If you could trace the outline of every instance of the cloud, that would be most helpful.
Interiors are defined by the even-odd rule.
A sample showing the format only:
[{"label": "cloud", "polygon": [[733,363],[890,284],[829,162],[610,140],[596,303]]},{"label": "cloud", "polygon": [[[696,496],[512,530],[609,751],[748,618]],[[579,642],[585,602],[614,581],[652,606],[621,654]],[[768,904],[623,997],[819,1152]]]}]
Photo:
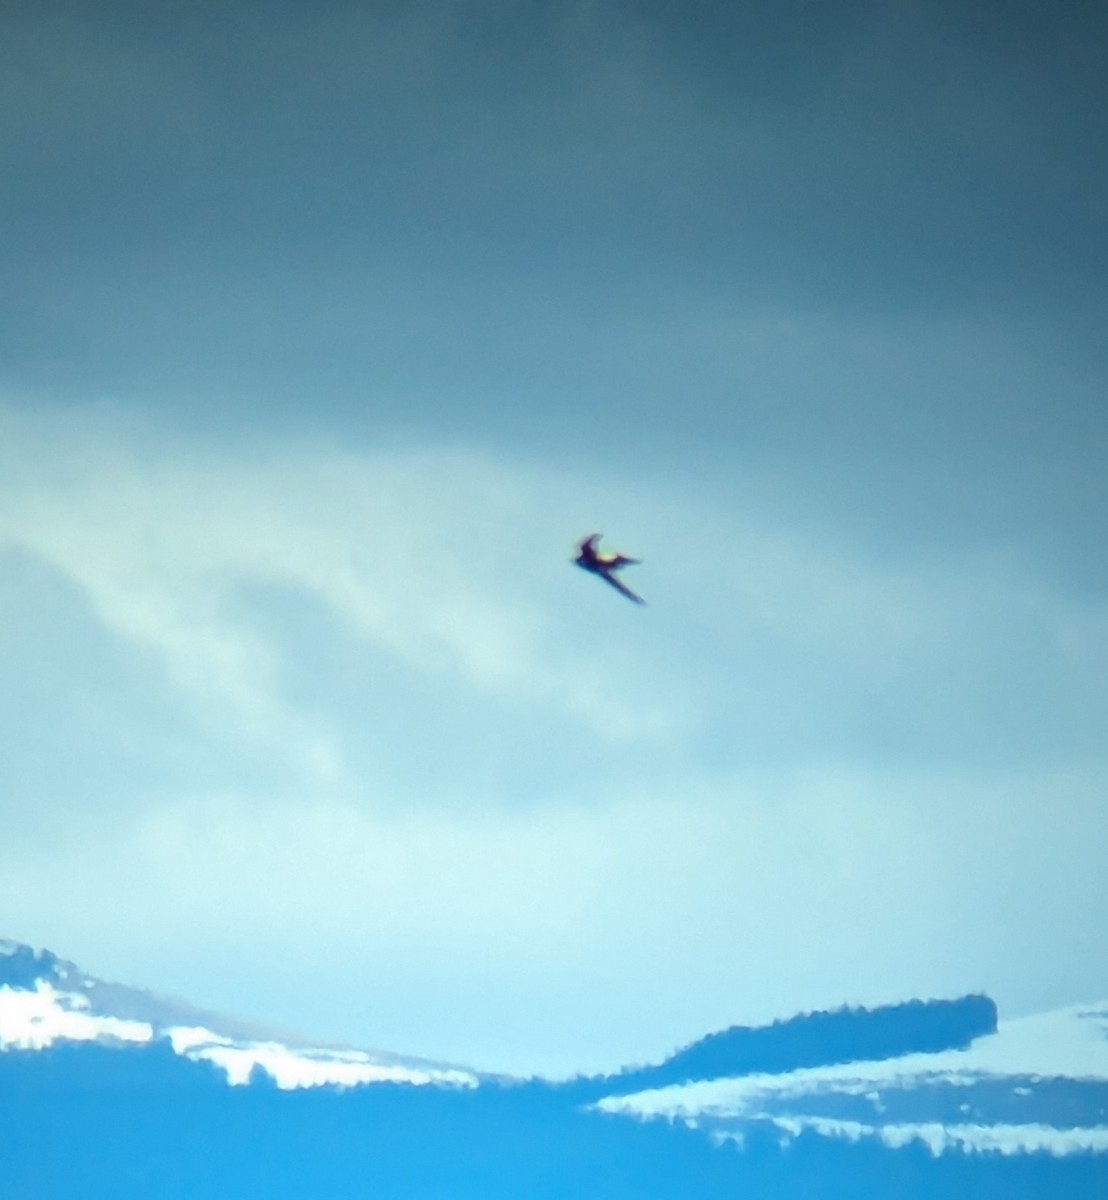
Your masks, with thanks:
[{"label": "cloud", "polygon": [[[1004,763],[1099,759],[1108,616],[1099,603],[1067,594],[1006,552],[950,554],[923,542],[889,559],[793,524],[763,500],[733,513],[710,487],[684,495],[614,473],[602,478],[469,448],[349,448],[257,434],[217,449],[161,423],[129,427],[127,413],[37,418],[10,406],[5,419],[2,535],[83,595],[93,619],[184,707],[202,736],[249,758],[282,762],[300,784],[338,792],[364,787],[401,743],[410,750],[391,778],[405,793],[436,758],[446,771],[433,788],[447,791],[478,766],[487,792],[558,790],[570,769],[585,788],[594,769],[600,781],[686,776],[691,758],[713,773],[755,764],[835,761]],[[639,577],[650,606],[636,612],[567,567],[573,537],[599,527],[646,560]],[[46,610],[29,621],[43,662],[52,657]]]},{"label": "cloud", "polygon": [[[440,451],[353,454],[327,446],[277,445],[264,440],[227,452],[127,431],[116,422],[35,422],[8,414],[3,535],[80,587],[100,621],[118,637],[144,649],[216,734],[270,751],[286,750],[322,785],[340,771],[339,752],[322,721],[285,694],[291,656],[311,650],[258,617],[273,609],[275,594],[321,608],[343,637],[452,690],[459,688],[565,710],[600,735],[637,738],[666,724],[665,705],[634,696],[571,649],[551,645],[551,622],[532,545],[543,496],[521,473],[473,452]],[[570,529],[562,529],[557,561],[568,556]]]}]

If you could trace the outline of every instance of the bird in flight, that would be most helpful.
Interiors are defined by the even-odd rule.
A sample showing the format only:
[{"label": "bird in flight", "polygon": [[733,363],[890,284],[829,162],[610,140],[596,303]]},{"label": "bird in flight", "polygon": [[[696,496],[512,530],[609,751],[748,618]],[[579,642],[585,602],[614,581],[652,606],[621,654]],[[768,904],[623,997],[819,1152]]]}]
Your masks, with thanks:
[{"label": "bird in flight", "polygon": [[579,544],[578,554],[574,562],[581,568],[600,577],[622,594],[636,603],[645,605],[645,601],[617,578],[615,572],[624,566],[636,564],[641,561],[621,554],[606,554],[598,550],[597,545],[602,535],[597,533],[590,535]]}]

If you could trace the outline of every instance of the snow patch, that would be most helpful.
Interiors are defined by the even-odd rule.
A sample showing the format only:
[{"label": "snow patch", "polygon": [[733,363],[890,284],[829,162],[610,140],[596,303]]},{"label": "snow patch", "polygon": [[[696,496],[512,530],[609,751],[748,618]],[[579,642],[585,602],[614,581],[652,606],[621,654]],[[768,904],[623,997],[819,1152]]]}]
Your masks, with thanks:
[{"label": "snow patch", "polygon": [[[1108,1153],[1108,1126],[1066,1128],[1062,1129],[1041,1123],[977,1125],[948,1125],[938,1122],[904,1123],[876,1126],[854,1121],[827,1118],[773,1117],[767,1119],[791,1137],[797,1137],[807,1129],[825,1136],[855,1141],[868,1137],[876,1138],[892,1149],[898,1149],[916,1142],[922,1142],[935,1157],[947,1151],[998,1154],[1008,1156],[1029,1153],[1045,1153],[1058,1157],[1079,1153]],[[743,1141],[743,1133],[727,1131],[716,1135],[719,1141]]]},{"label": "snow patch", "polygon": [[80,994],[59,992],[48,983],[38,980],[34,990],[15,989],[5,985],[0,988],[0,1049],[43,1049],[60,1040],[69,1041],[117,1040],[136,1043],[146,1043],[153,1040],[154,1032],[149,1023],[96,1015],[88,1011],[89,1001]]},{"label": "snow patch", "polygon": [[417,1069],[374,1062],[368,1054],[356,1051],[298,1051],[275,1042],[233,1044],[224,1039],[204,1045],[194,1044],[184,1052],[189,1059],[209,1061],[223,1069],[231,1085],[243,1085],[248,1083],[254,1070],[260,1068],[283,1090],[330,1085],[344,1087],[383,1082],[419,1085],[433,1083],[467,1087],[476,1085],[475,1077],[462,1071],[450,1070]]},{"label": "snow patch", "polygon": [[208,1061],[222,1069],[233,1087],[248,1084],[255,1069],[261,1069],[283,1090],[330,1085],[344,1087],[383,1082],[418,1084],[434,1083],[453,1086],[476,1086],[475,1075],[455,1069],[419,1068],[378,1063],[366,1052],[350,1050],[293,1049],[276,1041],[238,1042],[202,1027],[178,1026],[164,1031],[175,1051],[193,1061]]}]

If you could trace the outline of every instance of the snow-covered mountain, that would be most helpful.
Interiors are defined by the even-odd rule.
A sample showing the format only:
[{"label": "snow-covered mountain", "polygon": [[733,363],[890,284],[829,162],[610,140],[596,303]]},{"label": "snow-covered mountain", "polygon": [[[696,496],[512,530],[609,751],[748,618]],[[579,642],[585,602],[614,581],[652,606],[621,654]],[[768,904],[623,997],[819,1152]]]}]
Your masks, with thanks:
[{"label": "snow-covered mountain", "polygon": [[755,1128],[768,1126],[791,1138],[804,1131],[853,1140],[873,1136],[892,1148],[917,1140],[936,1154],[952,1149],[1008,1154],[1042,1152],[1058,1155],[1086,1152],[1108,1153],[1108,1002],[1000,1022],[996,1031],[977,1038],[968,1048],[802,1068],[775,1074],[760,1072],[679,1084],[601,1099],[597,1107],[608,1112],[680,1121],[738,1141]]},{"label": "snow-covered mountain", "polygon": [[1007,1200],[1103,1200],[1108,1194],[1108,1004],[1092,1004],[1014,1020],[999,1020],[993,1002],[982,996],[804,1015],[756,1029],[737,1027],[707,1036],[653,1065],[570,1081],[512,1080],[378,1051],[318,1046],[89,976],[52,953],[0,941],[0,1194],[7,1200],[147,1197],[329,1198],[480,1197],[484,1200],[523,1196],[581,1200],[730,1200],[739,1195],[772,1195],[777,1200],[939,1200],[1002,1196]]},{"label": "snow-covered mountain", "polygon": [[256,1069],[265,1073],[282,1089],[332,1084],[343,1086],[379,1082],[476,1086],[478,1075],[468,1069],[382,1051],[313,1045],[305,1039],[129,987],[96,979],[50,952],[0,938],[0,1049],[44,1049],[60,1041],[142,1045],[162,1041],[188,1060],[212,1062],[224,1072],[229,1084],[246,1084]]}]

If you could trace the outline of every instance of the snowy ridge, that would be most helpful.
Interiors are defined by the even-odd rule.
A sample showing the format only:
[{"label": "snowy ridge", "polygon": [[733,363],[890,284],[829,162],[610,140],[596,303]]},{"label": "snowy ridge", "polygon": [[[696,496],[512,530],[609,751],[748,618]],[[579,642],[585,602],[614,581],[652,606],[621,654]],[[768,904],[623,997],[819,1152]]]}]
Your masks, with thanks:
[{"label": "snowy ridge", "polygon": [[744,1132],[769,1123],[790,1139],[806,1131],[852,1141],[871,1136],[894,1148],[919,1140],[936,1155],[953,1149],[992,1153],[1108,1153],[1108,1002],[1000,1022],[996,1033],[979,1038],[968,1049],[803,1069],[777,1075],[759,1074],[672,1086],[604,1099],[597,1106],[601,1111],[681,1122],[710,1130],[717,1138],[742,1140]]},{"label": "snowy ridge", "polygon": [[[327,1086],[349,1087],[380,1082],[472,1088],[479,1082],[476,1073],[453,1066],[353,1049],[291,1044],[271,1038],[232,1036],[243,1024],[228,1018],[225,1030],[187,1022],[197,1010],[87,976],[72,964],[5,939],[0,944],[0,1051],[44,1050],[59,1042],[144,1045],[167,1042],[176,1053],[189,1060],[210,1062],[224,1073],[229,1085],[247,1085],[256,1071],[261,1071],[281,1089]],[[109,1001],[116,1001],[125,1015],[103,1010]]]}]

